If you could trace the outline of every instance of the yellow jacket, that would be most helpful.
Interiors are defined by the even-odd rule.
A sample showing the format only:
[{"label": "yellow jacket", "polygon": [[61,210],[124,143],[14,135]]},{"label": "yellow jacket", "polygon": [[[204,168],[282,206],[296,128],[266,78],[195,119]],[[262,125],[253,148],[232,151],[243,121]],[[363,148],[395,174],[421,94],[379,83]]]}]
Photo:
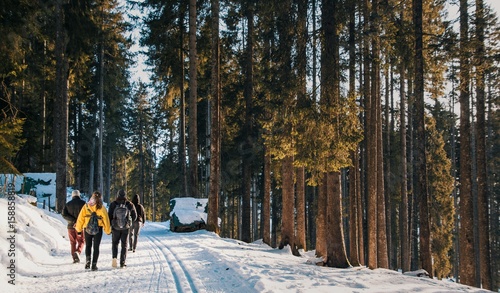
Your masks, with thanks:
[{"label": "yellow jacket", "polygon": [[103,227],[104,232],[109,235],[111,232],[111,228],[109,218],[107,211],[103,205],[99,210],[96,205],[91,206],[86,203],[81,209],[76,223],[75,228],[77,232],[82,232],[84,228],[86,228],[90,219],[91,213],[95,211],[98,217],[100,216],[100,219],[98,221],[99,226]]}]

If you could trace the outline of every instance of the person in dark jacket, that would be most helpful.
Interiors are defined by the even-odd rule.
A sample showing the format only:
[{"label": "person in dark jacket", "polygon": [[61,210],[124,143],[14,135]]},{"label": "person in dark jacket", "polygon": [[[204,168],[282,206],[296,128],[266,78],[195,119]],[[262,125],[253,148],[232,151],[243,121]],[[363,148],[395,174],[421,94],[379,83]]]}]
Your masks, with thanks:
[{"label": "person in dark jacket", "polygon": [[117,268],[118,245],[121,241],[120,263],[120,267],[122,268],[126,267],[127,245],[128,236],[130,227],[126,228],[121,228],[117,227],[114,213],[117,208],[123,205],[128,209],[130,214],[132,223],[136,220],[137,216],[136,210],[134,206],[131,202],[127,200],[126,196],[125,191],[121,189],[118,191],[116,199],[109,205],[108,213],[112,228],[112,267]]},{"label": "person in dark jacket", "polygon": [[135,252],[137,246],[138,236],[139,236],[141,227],[143,227],[145,222],[145,212],[144,208],[142,204],[140,204],[140,198],[139,194],[135,194],[132,199],[132,202],[135,208],[137,213],[137,217],[136,221],[134,221],[131,228],[130,227],[129,236],[129,251],[131,251]]},{"label": "person in dark jacket", "polygon": [[75,225],[79,214],[81,209],[85,205],[85,201],[81,199],[79,190],[72,190],[72,200],[68,201],[63,209],[62,214],[63,218],[68,222],[67,226],[69,239],[70,240],[71,254],[73,258],[73,263],[80,263],[79,255],[82,251],[85,243],[85,239],[82,233],[78,233],[75,229]]}]

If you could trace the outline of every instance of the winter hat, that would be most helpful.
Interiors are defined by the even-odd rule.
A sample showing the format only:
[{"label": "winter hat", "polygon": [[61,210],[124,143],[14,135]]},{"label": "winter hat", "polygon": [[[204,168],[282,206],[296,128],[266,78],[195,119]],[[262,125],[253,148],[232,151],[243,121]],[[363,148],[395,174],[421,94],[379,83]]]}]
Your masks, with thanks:
[{"label": "winter hat", "polygon": [[124,190],[122,189],[120,189],[117,194],[117,198],[125,198],[126,195]]},{"label": "winter hat", "polygon": [[79,190],[73,190],[72,193],[72,197],[80,197],[80,193]]}]

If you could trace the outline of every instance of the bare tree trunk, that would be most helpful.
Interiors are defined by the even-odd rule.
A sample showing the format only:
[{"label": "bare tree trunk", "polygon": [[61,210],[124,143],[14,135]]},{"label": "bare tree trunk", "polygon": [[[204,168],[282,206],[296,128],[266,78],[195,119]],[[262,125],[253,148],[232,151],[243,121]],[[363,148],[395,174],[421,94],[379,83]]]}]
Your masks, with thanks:
[{"label": "bare tree trunk", "polygon": [[219,24],[219,0],[211,0],[212,20],[212,58],[211,103],[211,119],[210,150],[210,189],[208,203],[207,230],[220,234],[220,228],[218,223],[219,205],[220,177],[220,111],[221,104],[220,75],[220,59]]},{"label": "bare tree trunk", "polygon": [[485,55],[484,32],[485,27],[484,12],[484,5],[483,0],[476,0],[476,34],[477,40],[475,56],[476,66],[476,97],[477,101],[476,105],[477,109],[476,117],[477,121],[476,126],[477,176],[478,200],[479,240],[479,256],[481,283],[479,287],[490,290],[492,289],[489,233],[489,212],[487,175],[486,160],[486,134],[485,111],[485,65],[484,59]]},{"label": "bare tree trunk", "polygon": [[409,230],[408,203],[408,194],[407,190],[408,186],[407,177],[407,163],[406,130],[406,94],[405,87],[406,71],[405,66],[401,63],[400,76],[400,127],[401,169],[400,173],[401,183],[401,193],[400,214],[399,218],[400,224],[400,242],[401,268],[404,273],[410,270],[410,262],[409,239],[410,239]]},{"label": "bare tree trunk", "polygon": [[189,147],[188,151],[189,155],[189,175],[190,179],[189,186],[190,186],[189,195],[196,197],[200,195],[198,184],[198,150],[197,127],[197,50],[197,42],[196,38],[197,24],[197,13],[196,0],[189,0]]},{"label": "bare tree trunk", "polygon": [[294,178],[293,157],[287,155],[282,161],[282,212],[281,238],[279,246],[280,250],[281,249],[289,244],[291,249],[294,255],[298,255],[298,251],[295,242],[294,229],[295,225],[294,192]]},{"label": "bare tree trunk", "polygon": [[318,187],[318,195],[317,208],[318,210],[316,220],[316,257],[326,257],[327,248],[326,247],[326,212],[327,198],[326,191],[327,177],[326,173],[322,175],[321,182]]},{"label": "bare tree trunk", "polygon": [[179,72],[180,76],[179,81],[180,103],[179,126],[180,130],[179,131],[180,135],[179,140],[179,160],[181,172],[182,180],[182,192],[181,196],[189,196],[187,173],[186,156],[186,105],[185,101],[184,78],[184,45],[184,9],[179,9],[179,29],[180,33],[179,48],[179,60],[180,68]]},{"label": "bare tree trunk", "polygon": [[251,199],[252,170],[253,158],[253,124],[252,126],[253,120],[252,114],[253,110],[253,54],[254,14],[252,4],[248,3],[246,10],[247,24],[248,28],[247,33],[247,43],[245,63],[245,83],[244,88],[245,110],[245,119],[244,132],[243,136],[245,140],[242,147],[243,175],[243,199],[242,206],[243,210],[242,219],[242,240],[246,242],[251,242],[251,207],[250,203]]},{"label": "bare tree trunk", "polygon": [[[351,153],[352,164],[349,168],[349,236],[350,240],[349,245],[349,260],[352,265],[356,266],[360,265],[359,257],[360,253],[359,248],[359,226],[358,217],[359,209],[358,196],[360,186],[359,185],[359,154],[357,149]],[[351,97],[355,95],[356,67],[356,39],[355,14],[356,2],[353,0],[349,0],[348,4],[349,24],[348,22],[349,34],[348,46],[349,50],[349,96]]]},{"label": "bare tree trunk", "polygon": [[[369,77],[370,68],[369,63],[370,62],[369,55],[369,40],[366,40],[364,52],[366,60],[365,65],[365,81],[364,89],[366,113],[365,135],[367,150],[366,148],[367,166],[367,225],[368,237],[367,241],[368,247],[368,257],[367,264],[369,268],[374,269],[378,267],[378,263],[377,258],[378,254],[377,241],[377,211],[376,164],[376,107],[373,95],[371,91],[373,79]],[[365,27],[365,31],[370,30],[368,22],[369,15],[369,0],[366,0],[364,9]]]},{"label": "bare tree trunk", "polygon": [[[307,26],[307,16],[308,0],[298,0],[297,33],[297,64],[298,102],[299,110],[303,108],[310,107],[307,97],[307,41],[308,37]],[[297,215],[296,224],[296,243],[299,249],[303,249],[306,250],[306,220],[305,173],[305,167],[298,167],[296,170],[296,211]]]},{"label": "bare tree trunk", "polygon": [[433,274],[432,265],[432,258],[430,244],[430,236],[429,205],[427,182],[427,173],[425,147],[426,143],[425,132],[424,105],[424,70],[423,47],[422,22],[422,0],[414,0],[413,15],[415,30],[415,105],[416,144],[415,153],[417,171],[417,181],[415,185],[415,193],[419,206],[420,224],[419,228],[420,234],[420,253],[421,267],[431,275]]},{"label": "bare tree trunk", "polygon": [[296,241],[295,243],[298,249],[306,250],[306,209],[305,186],[305,168],[301,167],[296,169],[296,206],[295,204],[296,212]]},{"label": "bare tree trunk", "polygon": [[266,147],[264,150],[265,155],[264,156],[264,175],[263,173],[264,181],[264,188],[263,192],[264,194],[262,206],[262,216],[261,220],[262,222],[262,226],[263,242],[271,246],[271,228],[270,224],[271,200],[271,158]]},{"label": "bare tree trunk", "polygon": [[326,237],[327,241],[327,264],[330,267],[345,268],[351,266],[348,260],[344,243],[344,237],[342,219],[342,204],[340,172],[331,172],[327,174],[327,219],[326,223],[328,228]]},{"label": "bare tree trunk", "polygon": [[469,28],[468,21],[468,0],[460,0],[460,94],[459,98],[460,106],[460,232],[459,236],[460,242],[460,269],[459,273],[460,283],[473,286],[475,285],[475,276],[476,272],[474,244],[473,221],[472,186],[471,177],[472,173],[471,166],[471,147],[470,102],[470,97],[469,86],[470,82],[469,47],[469,41],[468,32]]},{"label": "bare tree trunk", "polygon": [[66,170],[67,164],[68,121],[68,98],[67,94],[68,86],[68,74],[69,66],[66,51],[67,34],[64,27],[64,22],[65,16],[63,4],[64,0],[58,0],[56,8],[56,42],[55,47],[56,69],[55,86],[56,90],[53,115],[57,119],[53,119],[54,123],[53,127],[54,153],[54,159],[56,175],[56,211],[61,213],[66,203],[67,193],[67,174]]}]

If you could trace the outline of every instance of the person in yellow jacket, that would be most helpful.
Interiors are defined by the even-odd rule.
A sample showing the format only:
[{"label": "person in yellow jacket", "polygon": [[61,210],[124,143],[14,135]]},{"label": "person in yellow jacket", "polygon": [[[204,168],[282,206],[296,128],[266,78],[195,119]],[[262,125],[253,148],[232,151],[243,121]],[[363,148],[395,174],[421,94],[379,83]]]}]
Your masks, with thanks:
[{"label": "person in yellow jacket", "polygon": [[[111,232],[111,228],[108,213],[106,209],[103,205],[102,196],[99,191],[95,191],[87,203],[82,208],[79,213],[75,227],[76,231],[80,234],[84,230],[86,249],[85,247],[86,258],[85,269],[91,269],[94,271],[98,270],[97,265],[100,244],[103,234],[103,232],[109,235]],[[85,231],[91,216],[92,212],[96,212],[98,218],[99,232],[95,235],[90,235]],[[93,253],[91,259],[92,248],[93,246]],[[91,260],[92,262],[92,268],[91,265]]]}]

